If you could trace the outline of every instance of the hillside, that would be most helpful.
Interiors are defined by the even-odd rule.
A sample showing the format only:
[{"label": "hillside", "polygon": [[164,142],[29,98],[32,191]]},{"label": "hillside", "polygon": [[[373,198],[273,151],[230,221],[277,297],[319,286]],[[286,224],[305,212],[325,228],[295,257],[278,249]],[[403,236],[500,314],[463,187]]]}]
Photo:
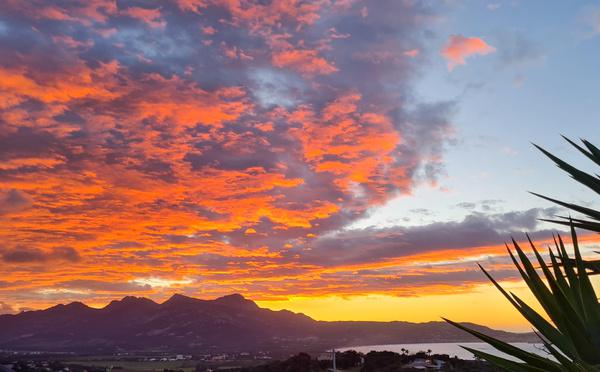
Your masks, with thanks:
[{"label": "hillside", "polygon": [[[123,351],[171,351],[197,353],[204,352],[277,350],[281,351],[316,350],[333,347],[401,343],[474,341],[467,334],[443,322],[414,323],[406,322],[331,322],[317,321],[303,314],[294,313],[286,310],[276,311],[258,307],[254,302],[236,294],[210,300],[202,300],[176,294],[163,303],[157,303],[147,298],[129,297],[114,301],[100,309],[89,307],[81,302],[59,305],[43,310],[0,316],[0,349],[25,350],[89,352],[93,353]],[[518,334],[493,330],[482,326],[470,325],[496,337],[511,341],[527,341],[536,339],[532,334]]]}]

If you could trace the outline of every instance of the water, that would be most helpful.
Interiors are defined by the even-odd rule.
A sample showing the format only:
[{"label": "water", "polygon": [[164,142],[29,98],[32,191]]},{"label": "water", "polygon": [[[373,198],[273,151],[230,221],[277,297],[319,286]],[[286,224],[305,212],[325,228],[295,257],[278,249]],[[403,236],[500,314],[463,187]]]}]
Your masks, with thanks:
[{"label": "water", "polygon": [[[403,348],[409,350],[410,355],[411,354],[421,351],[431,350],[433,354],[446,354],[452,357],[456,356],[461,359],[466,360],[474,360],[474,355],[459,346],[461,345],[513,360],[517,360],[497,351],[492,347],[486,343],[472,342],[464,342],[462,343],[431,343],[409,344],[372,345],[368,346],[360,346],[340,348],[339,351],[351,350],[355,350],[366,354],[370,351],[390,351],[400,353]],[[510,344],[526,351],[534,353],[547,358],[548,354],[543,350],[543,345],[530,343],[517,342]]]}]

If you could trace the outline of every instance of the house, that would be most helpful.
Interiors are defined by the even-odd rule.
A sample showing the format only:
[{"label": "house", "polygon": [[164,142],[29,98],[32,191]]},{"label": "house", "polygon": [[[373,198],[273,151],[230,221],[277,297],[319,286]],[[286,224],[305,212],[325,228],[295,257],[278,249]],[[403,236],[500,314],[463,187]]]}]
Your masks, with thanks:
[{"label": "house", "polygon": [[326,352],[322,353],[317,356],[317,360],[320,361],[333,361],[333,353],[329,352]]},{"label": "house", "polygon": [[416,358],[406,365],[406,367],[413,368],[413,369],[434,370],[439,370],[443,367],[445,362],[441,360],[434,359],[430,359]]}]

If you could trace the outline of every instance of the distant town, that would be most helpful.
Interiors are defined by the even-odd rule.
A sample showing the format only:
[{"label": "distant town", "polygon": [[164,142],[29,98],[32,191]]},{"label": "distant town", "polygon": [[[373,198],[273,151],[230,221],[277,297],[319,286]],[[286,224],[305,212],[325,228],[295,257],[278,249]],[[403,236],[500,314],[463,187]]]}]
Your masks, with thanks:
[{"label": "distant town", "polygon": [[329,350],[318,353],[300,353],[286,357],[275,358],[266,352],[253,353],[247,352],[191,355],[185,354],[139,355],[127,353],[119,353],[107,356],[79,355],[68,353],[22,352],[0,350],[0,372],[109,372],[113,371],[126,372],[146,371],[163,372],[214,372],[218,371],[241,372],[315,372],[336,371],[359,372],[435,370],[440,371],[497,371],[486,362],[479,360],[464,360],[444,354],[433,354],[430,350],[411,353],[404,349],[401,353],[389,351],[372,351],[365,354],[352,350],[347,350],[342,352]]}]

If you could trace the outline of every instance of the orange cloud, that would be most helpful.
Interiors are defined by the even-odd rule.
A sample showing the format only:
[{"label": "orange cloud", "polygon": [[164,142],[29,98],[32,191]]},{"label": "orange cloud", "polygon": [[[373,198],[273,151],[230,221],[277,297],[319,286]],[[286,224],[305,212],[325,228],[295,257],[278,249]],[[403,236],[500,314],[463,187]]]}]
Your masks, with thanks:
[{"label": "orange cloud", "polygon": [[486,55],[495,52],[495,48],[487,44],[483,39],[476,37],[465,37],[461,35],[451,35],[441,52],[441,54],[447,61],[449,70],[452,71],[457,65],[466,65],[466,59],[475,55]]},{"label": "orange cloud", "polygon": [[[357,188],[366,187],[374,190],[374,195],[383,194],[379,189],[378,180],[396,179],[401,183],[404,177],[394,177],[402,172],[390,166],[394,163],[393,153],[401,141],[400,134],[395,130],[389,118],[384,115],[371,112],[363,112],[358,108],[361,98],[360,94],[348,93],[325,106],[319,115],[306,106],[290,114],[290,120],[303,124],[300,128],[292,130],[293,135],[297,137],[303,145],[304,156],[308,163],[312,165],[317,172],[327,172],[336,175],[335,183],[346,193],[360,193]],[[400,172],[392,176],[392,172]]]},{"label": "orange cloud", "polygon": [[295,50],[291,50],[279,51],[274,53],[272,57],[272,62],[275,67],[289,68],[298,72],[309,75],[322,74],[326,75],[336,72],[337,68],[323,57],[319,56],[317,50]]},{"label": "orange cloud", "polygon": [[[0,301],[34,308],[77,298],[99,305],[121,295],[138,294],[160,299],[175,290],[206,298],[239,290],[254,298],[282,298],[297,293],[320,296],[336,292],[351,295],[392,291],[399,295],[412,295],[417,287],[445,291],[447,286],[424,283],[424,273],[385,256],[373,262],[328,263],[305,259],[323,236],[339,231],[374,207],[414,187],[419,169],[432,159],[438,161],[448,124],[445,111],[432,108],[432,115],[412,115],[399,97],[411,96],[407,83],[420,44],[414,30],[380,15],[396,11],[415,26],[422,15],[406,1],[372,5],[367,19],[363,19],[358,2],[246,1],[184,0],[163,3],[159,9],[120,6],[114,1],[91,1],[36,7],[35,2],[6,1],[7,16],[19,20],[5,23],[12,42],[0,44],[0,240]],[[354,34],[367,22],[382,23],[369,41]],[[349,27],[341,32],[339,17],[347,17]],[[392,278],[401,274],[412,281],[397,283]],[[452,275],[469,275],[456,268]],[[357,49],[365,54],[351,59]],[[379,12],[377,6],[393,8]]]}]

